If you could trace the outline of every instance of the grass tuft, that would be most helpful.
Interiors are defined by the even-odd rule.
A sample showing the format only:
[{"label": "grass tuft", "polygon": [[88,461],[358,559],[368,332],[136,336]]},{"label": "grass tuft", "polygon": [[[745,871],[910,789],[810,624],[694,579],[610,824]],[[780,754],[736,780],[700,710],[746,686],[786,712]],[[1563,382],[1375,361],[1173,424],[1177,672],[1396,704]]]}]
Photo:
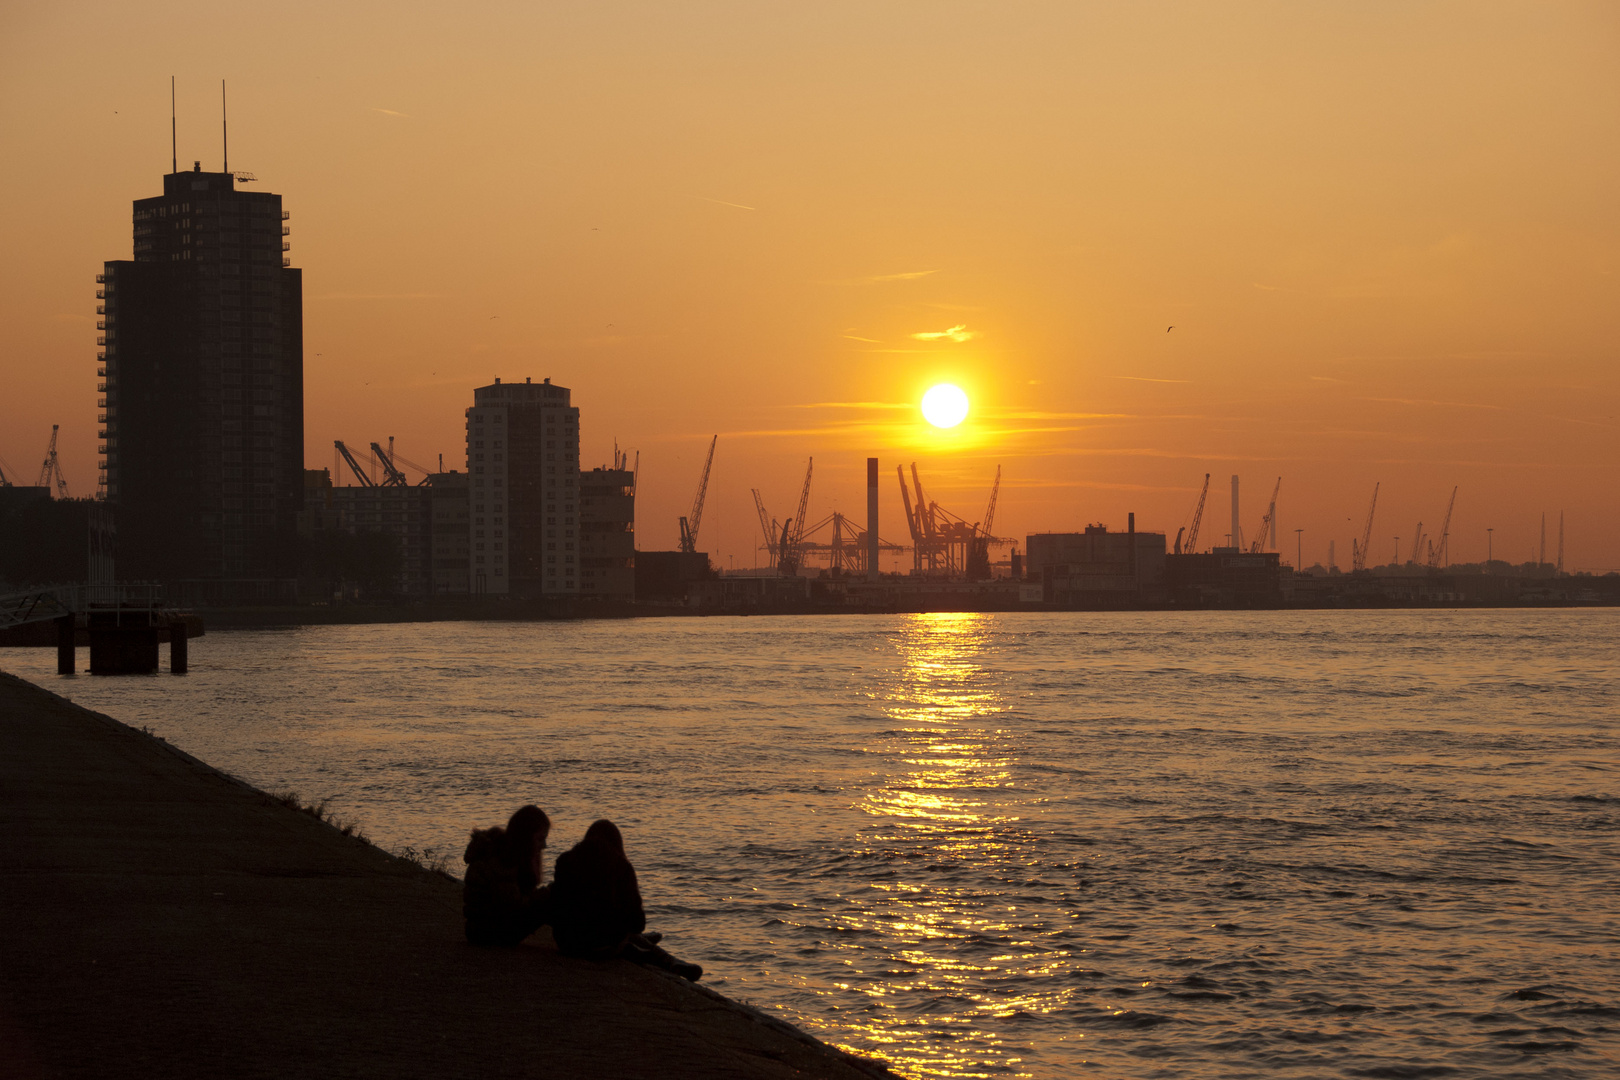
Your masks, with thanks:
[{"label": "grass tuft", "polygon": [[412,863],[426,872],[444,875],[448,877],[455,876],[451,873],[452,863],[449,854],[435,847],[428,847],[420,849],[411,846],[407,846],[394,853],[398,857]]},{"label": "grass tuft", "polygon": [[331,811],[326,800],[310,803],[303,802],[297,792],[290,790],[270,795],[276,802],[291,809],[307,814],[339,831],[341,835],[369,843],[369,839],[359,827],[359,822],[337,818]]}]

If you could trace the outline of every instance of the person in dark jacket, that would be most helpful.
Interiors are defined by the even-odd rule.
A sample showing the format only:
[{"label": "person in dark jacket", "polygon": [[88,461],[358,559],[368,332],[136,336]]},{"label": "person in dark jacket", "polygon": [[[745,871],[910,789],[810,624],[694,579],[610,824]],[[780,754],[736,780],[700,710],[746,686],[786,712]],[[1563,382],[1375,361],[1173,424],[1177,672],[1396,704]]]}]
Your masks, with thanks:
[{"label": "person in dark jacket", "polygon": [[609,820],[594,821],[579,844],[557,858],[551,888],[551,926],[558,948],[564,955],[600,958],[622,956],[633,961],[665,968],[694,981],[702,976],[701,966],[679,961],[657,945],[661,936],[645,934],[646,920],[635,871],[626,855],[620,830]]},{"label": "person in dark jacket", "polygon": [[549,888],[541,884],[543,852],[550,829],[550,821],[538,806],[526,805],[514,812],[504,829],[500,827],[473,831],[463,858],[468,867],[464,876],[463,907],[467,940],[475,945],[513,947],[550,920]]}]

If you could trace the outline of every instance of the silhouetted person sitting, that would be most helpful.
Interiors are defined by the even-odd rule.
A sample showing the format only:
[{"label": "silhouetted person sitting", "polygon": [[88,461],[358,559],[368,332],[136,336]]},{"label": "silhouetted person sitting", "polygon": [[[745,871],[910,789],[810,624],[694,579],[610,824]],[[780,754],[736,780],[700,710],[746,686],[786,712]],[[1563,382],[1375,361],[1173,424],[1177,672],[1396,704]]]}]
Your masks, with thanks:
[{"label": "silhouetted person sitting", "polygon": [[556,859],[551,894],[551,926],[559,949],[564,955],[598,958],[621,956],[638,963],[658,966],[694,981],[702,976],[701,966],[679,961],[657,945],[660,936],[644,934],[646,920],[635,872],[626,855],[620,830],[606,819],[593,822],[582,841]]},{"label": "silhouetted person sitting", "polygon": [[473,831],[463,858],[468,867],[464,876],[463,907],[467,940],[475,945],[513,947],[550,920],[550,889],[541,885],[541,861],[551,821],[538,806],[526,805],[514,812],[506,826]]}]

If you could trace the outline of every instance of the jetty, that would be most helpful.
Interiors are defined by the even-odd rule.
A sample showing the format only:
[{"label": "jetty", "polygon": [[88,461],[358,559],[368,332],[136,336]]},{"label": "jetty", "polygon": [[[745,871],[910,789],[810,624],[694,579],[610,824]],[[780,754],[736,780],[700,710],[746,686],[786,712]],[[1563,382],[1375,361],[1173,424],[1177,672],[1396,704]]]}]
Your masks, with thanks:
[{"label": "jetty", "polygon": [[457,881],[371,845],[197,760],[163,741],[0,671],[0,1005],[0,1039],[7,1077],[344,1078],[759,1078],[894,1079],[893,1074],[703,987],[622,961],[598,962],[561,957],[544,931],[516,950],[479,949],[464,943]]}]

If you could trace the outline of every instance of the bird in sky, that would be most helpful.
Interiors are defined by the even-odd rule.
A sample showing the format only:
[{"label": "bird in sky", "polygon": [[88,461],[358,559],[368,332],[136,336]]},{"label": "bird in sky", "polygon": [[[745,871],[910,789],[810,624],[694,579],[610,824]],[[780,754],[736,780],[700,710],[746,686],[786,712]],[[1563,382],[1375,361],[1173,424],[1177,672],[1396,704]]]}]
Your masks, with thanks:
[{"label": "bird in sky", "polygon": [[1167,327],[1167,333],[1168,333],[1174,329],[1176,327],[1174,325]]}]

